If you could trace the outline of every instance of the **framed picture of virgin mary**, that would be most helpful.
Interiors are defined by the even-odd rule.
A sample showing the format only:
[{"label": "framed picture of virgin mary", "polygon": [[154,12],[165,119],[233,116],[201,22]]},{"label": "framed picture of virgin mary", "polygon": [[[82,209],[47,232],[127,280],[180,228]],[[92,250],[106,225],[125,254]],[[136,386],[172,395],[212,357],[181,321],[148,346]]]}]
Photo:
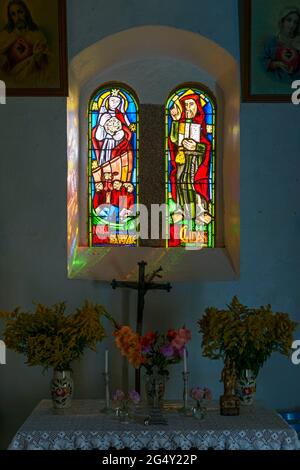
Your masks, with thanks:
[{"label": "framed picture of virgin mary", "polygon": [[264,102],[290,102],[293,91],[293,84],[300,79],[300,0],[245,0],[240,2],[241,36],[241,53],[243,101]]},{"label": "framed picture of virgin mary", "polygon": [[53,0],[45,2],[44,0],[1,0],[0,5],[0,80],[5,84],[7,96],[66,96],[68,92],[67,65],[66,24],[66,0]]}]

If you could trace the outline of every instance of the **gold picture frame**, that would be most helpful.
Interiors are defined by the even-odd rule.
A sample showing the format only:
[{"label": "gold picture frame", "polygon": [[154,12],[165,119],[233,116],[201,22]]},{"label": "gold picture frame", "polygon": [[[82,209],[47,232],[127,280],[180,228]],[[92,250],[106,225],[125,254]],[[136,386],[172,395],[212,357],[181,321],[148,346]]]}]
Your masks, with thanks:
[{"label": "gold picture frame", "polygon": [[263,0],[240,0],[240,20],[241,54],[242,97],[244,102],[290,102],[294,90],[293,83],[300,79],[300,0]]},{"label": "gold picture frame", "polygon": [[51,2],[42,0],[7,0],[1,2],[0,17],[0,78],[5,84],[7,96],[68,96],[68,91],[66,12],[66,0],[51,0]]}]

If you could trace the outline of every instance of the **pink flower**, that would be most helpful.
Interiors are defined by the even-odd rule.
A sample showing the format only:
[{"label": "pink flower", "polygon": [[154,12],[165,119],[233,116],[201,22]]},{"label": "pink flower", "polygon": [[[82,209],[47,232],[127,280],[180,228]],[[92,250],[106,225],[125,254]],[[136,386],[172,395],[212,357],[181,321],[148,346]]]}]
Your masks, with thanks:
[{"label": "pink flower", "polygon": [[198,386],[199,387],[195,387],[190,390],[190,396],[194,399],[198,401],[203,400],[201,399],[211,400],[212,398],[212,394],[211,390],[205,387],[203,389]]},{"label": "pink flower", "polygon": [[204,398],[208,400],[211,400],[212,398],[212,393],[210,389],[206,388],[204,388]]},{"label": "pink flower", "polygon": [[171,344],[175,349],[180,350],[185,346],[185,342],[184,338],[183,338],[178,335],[171,341]]},{"label": "pink flower", "polygon": [[65,390],[62,388],[57,388],[54,393],[55,393],[55,395],[59,397],[63,397],[65,394]]},{"label": "pink flower", "polygon": [[177,331],[176,336],[174,336],[171,342],[172,346],[176,349],[181,350],[191,338],[191,334],[190,330],[189,330],[184,327],[182,327]]},{"label": "pink flower", "polygon": [[122,401],[125,397],[125,395],[123,391],[118,389],[116,390],[114,391],[116,392],[114,392],[112,397],[113,401]]},{"label": "pink flower", "polygon": [[184,327],[183,327],[178,330],[178,335],[185,340],[185,344],[186,343],[191,340],[191,331],[188,329]]},{"label": "pink flower", "polygon": [[132,402],[136,404],[138,404],[139,403],[141,398],[138,392],[134,390],[131,390],[129,393],[129,397]]},{"label": "pink flower", "polygon": [[190,394],[191,398],[195,399],[195,400],[199,401],[204,398],[205,392],[204,390],[199,387],[195,387],[190,390]]}]

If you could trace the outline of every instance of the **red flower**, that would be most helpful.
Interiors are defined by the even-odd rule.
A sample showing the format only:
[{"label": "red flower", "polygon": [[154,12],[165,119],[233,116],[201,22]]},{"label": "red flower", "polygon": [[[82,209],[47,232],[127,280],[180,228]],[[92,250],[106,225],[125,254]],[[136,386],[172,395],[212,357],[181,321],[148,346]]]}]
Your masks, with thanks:
[{"label": "red flower", "polygon": [[169,341],[172,341],[177,335],[177,331],[173,329],[169,329],[167,333],[167,337]]},{"label": "red flower", "polygon": [[140,343],[143,351],[144,350],[150,350],[150,346],[155,342],[157,338],[157,334],[155,332],[151,331],[150,331],[140,338]]}]

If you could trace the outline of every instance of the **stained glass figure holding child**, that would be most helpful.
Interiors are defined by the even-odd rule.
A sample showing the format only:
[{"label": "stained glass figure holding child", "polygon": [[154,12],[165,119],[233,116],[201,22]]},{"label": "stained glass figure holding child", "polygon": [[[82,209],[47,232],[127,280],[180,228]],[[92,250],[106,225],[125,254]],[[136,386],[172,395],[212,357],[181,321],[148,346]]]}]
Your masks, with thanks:
[{"label": "stained glass figure holding child", "polygon": [[[92,110],[98,110],[96,125],[92,126],[91,139],[93,152],[92,169],[92,174],[95,186],[92,203],[95,214],[99,217],[98,224],[115,227],[117,234],[123,228],[126,232],[124,223],[135,216],[134,209],[136,202],[136,138],[134,134],[136,130],[137,109],[124,90],[108,87],[95,100]],[[127,116],[127,109],[131,106],[130,111]],[[128,115],[130,115],[131,123]]]}]

